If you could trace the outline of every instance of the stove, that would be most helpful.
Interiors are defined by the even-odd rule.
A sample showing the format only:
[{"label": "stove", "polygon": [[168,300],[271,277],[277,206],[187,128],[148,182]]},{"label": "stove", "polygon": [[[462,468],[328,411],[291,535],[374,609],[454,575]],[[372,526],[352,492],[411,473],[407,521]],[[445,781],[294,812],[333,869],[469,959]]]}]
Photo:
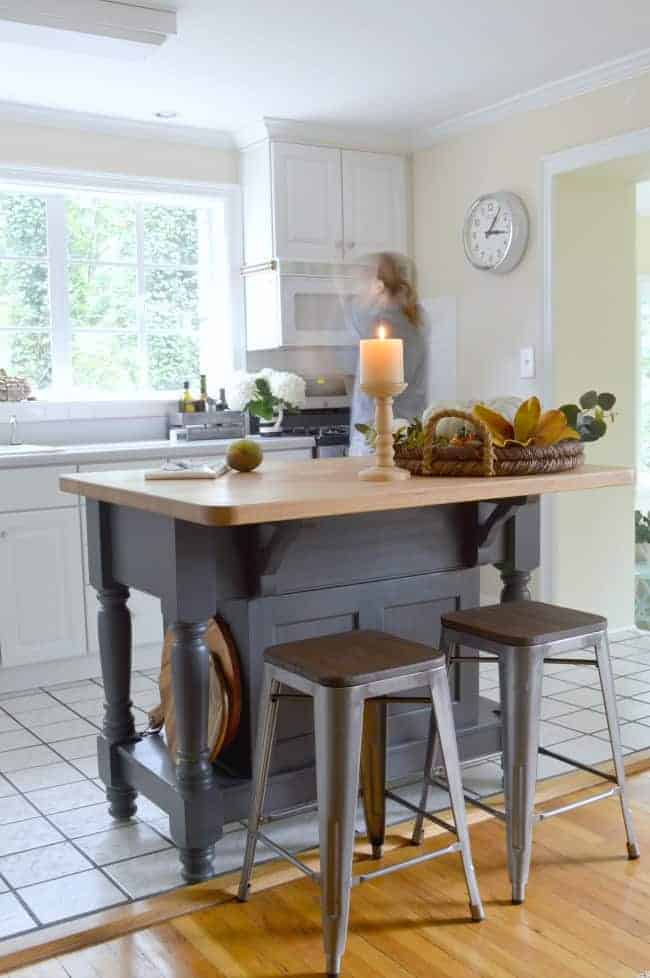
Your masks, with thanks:
[{"label": "stove", "polygon": [[350,433],[350,413],[348,408],[316,409],[307,409],[299,412],[284,414],[282,436],[287,437],[299,437],[312,436],[316,440],[312,455],[316,458],[345,456],[348,452]]}]

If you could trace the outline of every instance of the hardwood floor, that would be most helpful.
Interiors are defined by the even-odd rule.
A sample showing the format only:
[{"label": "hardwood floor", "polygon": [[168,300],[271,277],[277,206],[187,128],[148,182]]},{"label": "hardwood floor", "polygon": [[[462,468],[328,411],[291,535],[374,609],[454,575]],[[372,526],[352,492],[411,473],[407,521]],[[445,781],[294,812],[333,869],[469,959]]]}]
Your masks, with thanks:
[{"label": "hardwood floor", "polygon": [[[650,969],[650,771],[629,781],[643,858],[633,863],[626,859],[624,834],[617,800],[610,800],[543,823],[537,827],[532,877],[524,907],[511,906],[505,869],[503,827],[492,819],[472,825],[474,856],[487,917],[481,925],[469,922],[465,889],[458,858],[451,856],[363,885],[353,892],[350,936],[342,974],[347,978],[635,978]],[[275,978],[313,978],[323,973],[318,890],[308,879],[291,880],[264,890],[264,878],[278,867],[259,873],[260,886],[247,905],[229,902],[78,952],[10,973],[11,978]],[[427,848],[445,845],[446,836],[438,835],[424,842]],[[399,847],[385,858],[388,864],[404,858],[405,851]],[[407,826],[392,833],[407,838]]]}]

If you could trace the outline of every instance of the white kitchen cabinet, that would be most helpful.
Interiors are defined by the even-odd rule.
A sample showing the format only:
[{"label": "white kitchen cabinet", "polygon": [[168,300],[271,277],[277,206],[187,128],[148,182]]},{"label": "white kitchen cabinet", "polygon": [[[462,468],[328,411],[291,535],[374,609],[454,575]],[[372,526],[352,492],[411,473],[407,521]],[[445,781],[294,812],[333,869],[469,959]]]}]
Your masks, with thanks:
[{"label": "white kitchen cabinet", "polygon": [[342,180],[344,235],[344,261],[357,262],[370,253],[385,251],[394,251],[407,254],[407,187],[406,160],[399,156],[342,150]]},{"label": "white kitchen cabinet", "polygon": [[357,263],[365,254],[383,250],[407,253],[409,196],[406,157],[322,146],[264,141],[243,151],[241,169],[244,209],[244,258],[248,268],[273,260],[330,263]]},{"label": "white kitchen cabinet", "polygon": [[276,257],[288,259],[319,261],[340,261],[343,245],[343,225],[340,151],[335,148],[282,143],[274,143],[271,148]]},{"label": "white kitchen cabinet", "polygon": [[[46,509],[0,516],[0,649],[2,666],[13,666],[83,655],[87,652],[84,616],[82,556],[78,506],[64,509]],[[27,470],[34,478],[39,470]]]}]

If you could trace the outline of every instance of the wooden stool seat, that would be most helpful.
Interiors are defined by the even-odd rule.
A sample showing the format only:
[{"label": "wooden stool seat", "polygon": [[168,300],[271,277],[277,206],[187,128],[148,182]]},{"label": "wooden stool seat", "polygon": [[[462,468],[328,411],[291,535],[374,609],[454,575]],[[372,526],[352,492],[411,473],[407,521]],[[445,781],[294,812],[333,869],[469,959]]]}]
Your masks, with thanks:
[{"label": "wooden stool seat", "polygon": [[445,668],[445,657],[436,649],[378,631],[359,630],[353,632],[330,635],[278,645],[267,649],[264,656],[266,662],[323,686],[334,687],[346,687],[362,685],[399,676],[405,676],[438,667]]},{"label": "wooden stool seat", "polygon": [[443,627],[469,633],[498,644],[516,647],[533,647],[584,636],[606,629],[607,625],[606,617],[535,601],[524,600],[452,612],[442,616],[441,623]]}]

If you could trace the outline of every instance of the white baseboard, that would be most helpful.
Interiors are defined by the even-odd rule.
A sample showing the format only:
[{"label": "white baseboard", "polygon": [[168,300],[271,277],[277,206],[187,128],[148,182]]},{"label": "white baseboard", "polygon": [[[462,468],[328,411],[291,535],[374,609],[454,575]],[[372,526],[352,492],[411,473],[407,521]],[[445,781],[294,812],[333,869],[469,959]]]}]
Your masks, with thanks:
[{"label": "white baseboard", "polygon": [[[40,686],[52,685],[99,677],[101,673],[99,655],[86,655],[63,660],[10,667],[0,668],[0,693],[18,692]],[[157,668],[160,664],[162,646],[158,643],[136,647],[133,656],[133,669],[137,670]]]}]

